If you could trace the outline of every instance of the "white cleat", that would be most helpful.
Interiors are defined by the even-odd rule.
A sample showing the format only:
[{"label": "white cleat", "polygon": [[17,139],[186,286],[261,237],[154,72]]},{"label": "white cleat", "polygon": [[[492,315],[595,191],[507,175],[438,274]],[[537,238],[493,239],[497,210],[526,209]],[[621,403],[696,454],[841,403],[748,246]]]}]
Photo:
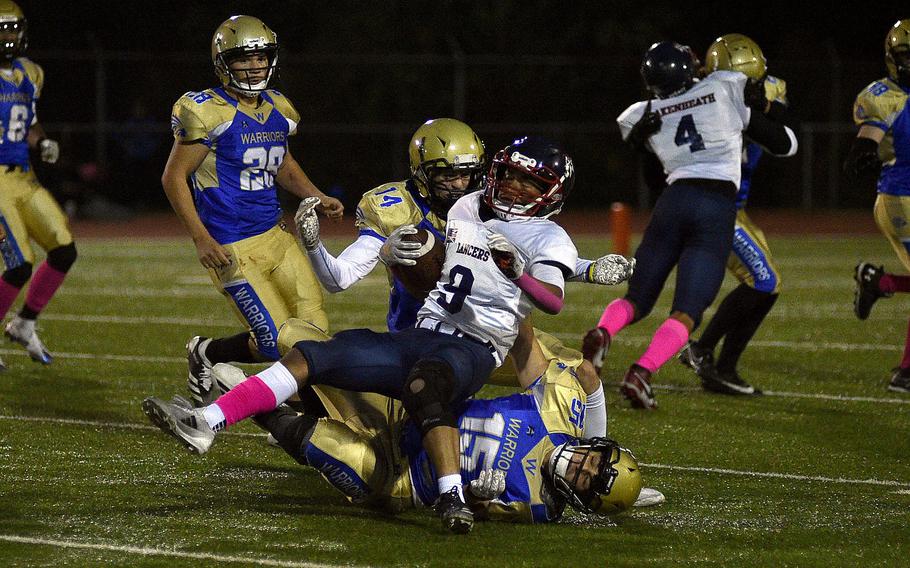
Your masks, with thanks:
[{"label": "white cleat", "polygon": [[5,334],[9,340],[20,344],[24,346],[30,357],[34,361],[47,365],[51,363],[53,358],[35,331],[35,320],[29,320],[16,316],[5,326]]},{"label": "white cleat", "polygon": [[634,502],[633,507],[648,507],[657,505],[663,503],[666,499],[663,493],[653,488],[643,487],[636,501]]},{"label": "white cleat", "polygon": [[203,454],[208,451],[214,441],[216,433],[208,424],[204,418],[202,409],[189,409],[183,406],[187,399],[178,400],[176,404],[163,401],[153,397],[145,399],[142,403],[142,408],[153,424],[174,437],[179,441],[192,453]]},{"label": "white cleat", "polygon": [[246,373],[241,369],[235,366],[225,363],[218,363],[213,366],[211,372],[213,401],[237,386],[247,378]]}]

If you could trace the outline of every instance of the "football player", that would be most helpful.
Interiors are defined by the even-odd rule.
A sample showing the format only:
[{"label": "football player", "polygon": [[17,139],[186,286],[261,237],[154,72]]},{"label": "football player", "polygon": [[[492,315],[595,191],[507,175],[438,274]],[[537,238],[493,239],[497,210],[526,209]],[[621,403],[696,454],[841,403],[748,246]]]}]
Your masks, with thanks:
[{"label": "football player", "polygon": [[[65,214],[51,195],[39,182],[30,164],[29,149],[38,149],[42,162],[55,163],[59,155],[58,142],[47,138],[37,118],[36,106],[42,90],[44,75],[41,66],[21,55],[26,51],[28,40],[28,24],[22,10],[12,0],[0,0],[0,188],[0,249],[5,267],[0,282],[0,318],[4,317],[23,286],[31,279],[22,310],[5,326],[5,334],[11,340],[23,345],[33,360],[45,364],[51,363],[52,357],[35,331],[36,319],[59,288],[77,257],[77,253]],[[31,244],[31,238],[47,253],[47,257],[33,273],[35,254]]]},{"label": "football player", "polygon": [[[200,263],[208,270],[214,284],[227,299],[247,331],[229,337],[214,339],[194,337],[187,344],[190,386],[208,384],[211,364],[226,361],[249,362],[279,360],[278,339],[280,326],[292,316],[305,324],[294,327],[299,339],[326,339],[328,326],[320,287],[309,262],[281,223],[276,183],[299,198],[317,197],[320,210],[331,218],[341,218],[343,205],[317,189],[291,154],[287,139],[296,132],[300,116],[288,98],[268,86],[278,67],[279,47],[276,33],[254,16],[233,16],[215,29],[210,52],[220,86],[184,94],[173,107],[172,126],[175,140],[161,180],[170,203],[192,236]],[[199,391],[192,393],[197,404],[205,403]]]},{"label": "football player", "polygon": [[242,419],[272,410],[309,383],[326,385],[348,390],[374,392],[398,399],[417,424],[436,476],[439,497],[437,510],[446,529],[463,534],[473,527],[473,515],[463,499],[458,447],[457,405],[480,389],[494,368],[498,367],[516,339],[520,324],[535,306],[551,315],[562,310],[565,274],[571,274],[578,256],[574,244],[563,229],[548,218],[560,212],[574,184],[574,165],[563,149],[540,139],[521,138],[499,152],[489,167],[485,191],[465,195],[449,210],[445,236],[446,256],[440,279],[420,309],[415,327],[392,333],[377,333],[364,329],[346,330],[327,341],[299,341],[277,364],[249,378],[205,408],[190,411],[154,398],[143,400],[143,409],[153,422],[197,454],[207,452],[218,431]]},{"label": "football player", "polygon": [[[750,220],[745,208],[751,186],[752,176],[763,151],[759,144],[746,140],[743,154],[741,182],[736,197],[736,217],[733,241],[733,251],[727,262],[727,269],[740,281],[740,285],[726,296],[698,340],[689,342],[680,355],[680,360],[698,373],[704,389],[727,394],[749,395],[762,393],[740,377],[736,367],[740,357],[762,322],[777,300],[781,284],[779,272],[774,263],[764,233]],[[775,122],[784,122],[787,106],[786,83],[781,79],[768,75],[766,60],[760,47],[747,36],[740,34],[728,34],[718,38],[708,49],[705,64],[707,72],[722,70],[743,72],[753,83],[764,85],[763,91],[752,90],[765,98],[756,105],[755,112],[762,111],[760,103],[765,103],[764,113]],[[713,351],[722,338],[724,343],[715,364]]]},{"label": "football player", "polygon": [[[641,74],[653,98],[630,106],[617,119],[623,139],[636,148],[650,150],[659,158],[667,175],[668,188],[660,195],[635,256],[637,265],[625,297],[609,303],[598,323],[583,339],[583,353],[599,370],[612,339],[621,329],[649,315],[672,269],[677,266],[676,290],[670,315],[658,328],[642,357],[627,370],[619,391],[637,408],[655,409],[657,405],[650,384],[651,375],[686,345],[689,336],[716,295],[723,280],[725,265],[731,252],[736,213],[735,200],[740,181],[743,133],[774,155],[790,156],[796,153],[797,141],[792,130],[765,117],[764,95],[756,96],[752,92],[763,91],[762,85],[750,83],[747,76],[735,71],[716,71],[696,82],[697,64],[690,48],[668,41],[653,44],[642,59]],[[759,103],[761,110],[754,111],[746,102]]]},{"label": "football player", "polygon": [[[635,503],[641,488],[641,475],[633,454],[605,438],[606,430],[591,429],[587,419],[588,396],[599,387],[599,379],[588,382],[572,370],[580,361],[541,351],[529,332],[520,335],[512,351],[521,376],[536,376],[522,384],[524,392],[489,400],[471,400],[458,406],[460,468],[466,498],[476,518],[531,523],[551,522],[559,519],[567,503],[579,511],[607,514],[623,511]],[[297,462],[317,469],[331,485],[345,494],[352,503],[394,512],[435,503],[439,495],[425,449],[421,448],[419,426],[407,417],[398,401],[373,394],[326,389],[331,417],[318,419],[293,412],[285,406],[253,418],[256,423],[268,430]],[[242,370],[219,363],[212,374],[218,392],[230,390],[245,378]]]},{"label": "football player", "polygon": [[[877,178],[877,195],[874,212],[877,225],[891,244],[905,269],[910,269],[910,256],[907,246],[910,236],[910,133],[906,126],[908,93],[910,89],[910,18],[895,23],[886,35],[884,48],[887,76],[873,82],[859,93],[854,104],[853,117],[859,130],[844,164],[845,172],[856,179]],[[854,313],[861,320],[867,319],[874,304],[879,298],[910,292],[910,276],[885,272],[884,268],[863,261],[855,267],[854,276],[855,280]],[[902,360],[892,376],[887,389],[898,392],[910,392],[910,331],[908,331]]]}]

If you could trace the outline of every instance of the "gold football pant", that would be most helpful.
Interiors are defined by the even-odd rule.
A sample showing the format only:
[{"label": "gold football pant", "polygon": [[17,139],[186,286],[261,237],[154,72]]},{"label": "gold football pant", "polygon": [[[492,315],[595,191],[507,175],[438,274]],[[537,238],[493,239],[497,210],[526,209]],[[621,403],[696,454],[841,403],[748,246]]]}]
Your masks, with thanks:
[{"label": "gold football pant", "polygon": [[906,270],[910,270],[910,253],[908,249],[910,245],[910,197],[897,196],[879,193],[874,206],[874,212],[876,223],[891,245]]},{"label": "gold football pant", "polygon": [[751,220],[743,208],[737,211],[734,233],[733,251],[727,261],[727,269],[734,274],[739,281],[758,291],[770,294],[779,294],[781,284],[779,273],[773,261],[767,241],[763,232]]},{"label": "gold football pant", "polygon": [[31,244],[31,238],[46,252],[73,242],[67,218],[59,205],[51,195],[39,182],[33,171],[23,172],[19,167],[9,171],[3,165],[0,169],[0,250],[3,256],[4,270],[12,269],[26,262],[34,265],[35,253]]},{"label": "gold football pant", "polygon": [[293,236],[277,226],[264,233],[225,246],[233,262],[223,269],[210,269],[210,275],[217,288],[227,297],[240,321],[249,328],[260,353],[269,360],[278,360],[284,351],[279,349],[279,330],[291,321],[287,329],[282,331],[283,343],[291,345],[303,339],[320,340],[328,339],[328,320],[323,308],[322,290],[308,259],[299,248]]}]

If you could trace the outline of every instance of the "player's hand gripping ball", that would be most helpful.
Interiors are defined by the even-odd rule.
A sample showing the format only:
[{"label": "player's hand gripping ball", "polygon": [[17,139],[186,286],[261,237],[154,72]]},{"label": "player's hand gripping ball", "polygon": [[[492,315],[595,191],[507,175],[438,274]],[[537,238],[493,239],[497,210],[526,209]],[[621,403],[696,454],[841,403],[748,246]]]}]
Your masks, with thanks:
[{"label": "player's hand gripping ball", "polygon": [[408,293],[418,299],[424,299],[435,286],[440,277],[441,272],[445,259],[445,249],[443,243],[431,232],[425,229],[411,226],[414,232],[408,231],[396,236],[399,241],[396,246],[400,249],[399,253],[407,252],[407,259],[414,263],[386,263],[394,277],[403,284]]}]

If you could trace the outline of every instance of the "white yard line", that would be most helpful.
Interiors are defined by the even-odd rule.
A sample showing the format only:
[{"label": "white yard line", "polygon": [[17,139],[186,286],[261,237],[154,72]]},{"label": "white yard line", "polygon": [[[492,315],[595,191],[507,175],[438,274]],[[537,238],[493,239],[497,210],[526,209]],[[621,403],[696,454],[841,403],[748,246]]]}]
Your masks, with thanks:
[{"label": "white yard line", "polygon": [[801,481],[813,481],[831,483],[886,486],[893,487],[910,488],[910,482],[897,481],[891,480],[838,478],[821,476],[812,476],[771,472],[742,471],[723,468],[715,468],[645,463],[641,466],[659,469],[728,475],[753,477],[783,479]]},{"label": "white yard line", "polygon": [[160,548],[137,547],[125,545],[92,543],[80,541],[47,539],[0,534],[0,540],[8,542],[66,548],[84,549],[117,552],[142,556],[162,556],[198,560],[206,560],[229,563],[241,563],[257,565],[293,568],[332,568],[349,565],[288,561],[257,557],[231,556],[208,553],[189,552]]}]

